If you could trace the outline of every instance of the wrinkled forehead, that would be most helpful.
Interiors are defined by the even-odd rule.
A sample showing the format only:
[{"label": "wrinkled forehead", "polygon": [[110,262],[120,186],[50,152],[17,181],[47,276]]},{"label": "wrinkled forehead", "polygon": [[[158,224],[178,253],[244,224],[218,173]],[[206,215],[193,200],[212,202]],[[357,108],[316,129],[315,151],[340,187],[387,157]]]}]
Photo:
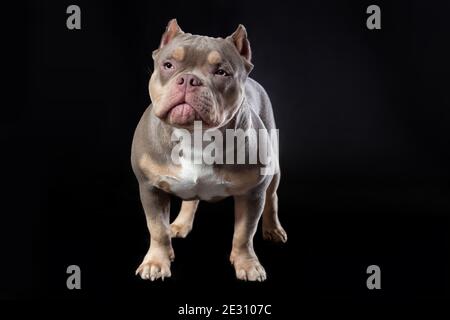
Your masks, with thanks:
[{"label": "wrinkled forehead", "polygon": [[158,59],[161,60],[174,59],[186,65],[195,66],[207,64],[217,64],[228,63],[235,67],[242,64],[241,58],[232,43],[222,38],[215,38],[211,37],[187,34],[178,36],[168,45],[162,48],[160,53],[158,55]]}]

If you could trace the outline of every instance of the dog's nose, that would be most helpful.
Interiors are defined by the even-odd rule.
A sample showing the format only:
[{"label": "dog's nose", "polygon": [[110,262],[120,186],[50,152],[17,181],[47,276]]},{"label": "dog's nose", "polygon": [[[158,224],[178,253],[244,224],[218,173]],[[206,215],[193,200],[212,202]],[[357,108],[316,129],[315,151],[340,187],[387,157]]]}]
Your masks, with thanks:
[{"label": "dog's nose", "polygon": [[195,87],[197,86],[201,86],[203,85],[202,81],[196,76],[191,74],[188,76],[186,80],[189,86]]},{"label": "dog's nose", "polygon": [[192,74],[183,74],[185,75],[181,75],[177,80],[177,84],[180,86],[194,87],[198,87],[203,85],[202,81],[196,76]]}]

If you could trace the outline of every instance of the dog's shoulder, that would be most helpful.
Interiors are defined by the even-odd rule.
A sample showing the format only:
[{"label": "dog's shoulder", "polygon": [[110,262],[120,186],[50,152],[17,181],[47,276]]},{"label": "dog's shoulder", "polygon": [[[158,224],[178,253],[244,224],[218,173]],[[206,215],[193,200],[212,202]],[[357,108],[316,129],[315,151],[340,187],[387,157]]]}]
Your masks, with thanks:
[{"label": "dog's shoulder", "polygon": [[275,129],[276,127],[272,107],[270,99],[264,87],[255,80],[249,77],[246,82],[245,89],[245,96],[246,102],[252,112],[256,114],[260,119],[263,123],[266,129]]}]

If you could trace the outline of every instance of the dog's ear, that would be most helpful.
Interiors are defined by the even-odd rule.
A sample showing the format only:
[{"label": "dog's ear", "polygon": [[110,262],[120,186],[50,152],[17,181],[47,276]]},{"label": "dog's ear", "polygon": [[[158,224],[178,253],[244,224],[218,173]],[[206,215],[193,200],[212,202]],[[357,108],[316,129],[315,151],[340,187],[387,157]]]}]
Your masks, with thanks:
[{"label": "dog's ear", "polygon": [[157,55],[162,47],[163,47],[172,41],[177,35],[182,34],[184,33],[179,26],[176,19],[171,19],[168,24],[165,31],[162,36],[160,44],[158,49],[154,50],[152,53],[152,59],[156,59]]},{"label": "dog's ear", "polygon": [[159,48],[161,48],[169,43],[178,35],[184,33],[179,26],[176,19],[171,19],[168,24],[164,33],[162,36]]},{"label": "dog's ear", "polygon": [[251,51],[250,44],[248,40],[246,29],[242,24],[239,24],[238,28],[235,30],[233,34],[227,37],[227,39],[231,41],[233,43],[240,54],[243,57],[249,62],[251,62]]},{"label": "dog's ear", "polygon": [[242,24],[241,23],[233,33],[225,39],[232,42],[241,56],[244,58],[246,71],[249,72],[253,69],[253,65],[251,62],[252,54],[249,40],[248,40],[246,28]]}]

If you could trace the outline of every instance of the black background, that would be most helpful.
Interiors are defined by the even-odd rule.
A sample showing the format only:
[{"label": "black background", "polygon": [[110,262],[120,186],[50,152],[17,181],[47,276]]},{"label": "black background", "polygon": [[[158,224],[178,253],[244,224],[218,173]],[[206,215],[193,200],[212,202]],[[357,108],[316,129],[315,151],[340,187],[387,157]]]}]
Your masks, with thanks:
[{"label": "black background", "polygon": [[[449,297],[450,270],[449,123],[449,47],[448,2],[408,1],[303,1],[299,3],[229,1],[128,1],[115,4],[105,1],[76,1],[82,12],[82,30],[70,31],[66,27],[68,1],[35,1],[5,6],[2,17],[4,79],[8,82],[1,109],[2,172],[0,297],[76,299],[124,298],[143,299],[154,310],[168,306],[168,315],[176,313],[179,304],[271,303],[275,314],[287,313],[297,307],[286,298],[372,302],[444,299]],[[253,51],[254,70],[251,76],[263,85],[271,97],[280,134],[282,181],[279,191],[280,217],[290,240],[283,246],[262,241],[260,229],[255,238],[256,250],[269,275],[267,283],[238,283],[228,262],[233,228],[233,199],[213,204],[201,203],[193,231],[187,239],[174,239],[176,259],[172,266],[172,278],[162,283],[145,282],[133,275],[148,247],[148,234],[135,180],[129,162],[132,135],[137,122],[150,101],[146,87],[153,67],[151,56],[169,19],[175,17],[184,31],[213,36],[225,36],[232,33],[239,23],[246,25]],[[73,263],[82,269],[82,290],[69,291],[66,287],[66,268]],[[366,7],[378,3],[382,12],[382,30],[366,29]],[[366,268],[373,263],[381,267],[382,290],[368,291]],[[175,201],[171,211],[175,214],[180,202]]]}]

